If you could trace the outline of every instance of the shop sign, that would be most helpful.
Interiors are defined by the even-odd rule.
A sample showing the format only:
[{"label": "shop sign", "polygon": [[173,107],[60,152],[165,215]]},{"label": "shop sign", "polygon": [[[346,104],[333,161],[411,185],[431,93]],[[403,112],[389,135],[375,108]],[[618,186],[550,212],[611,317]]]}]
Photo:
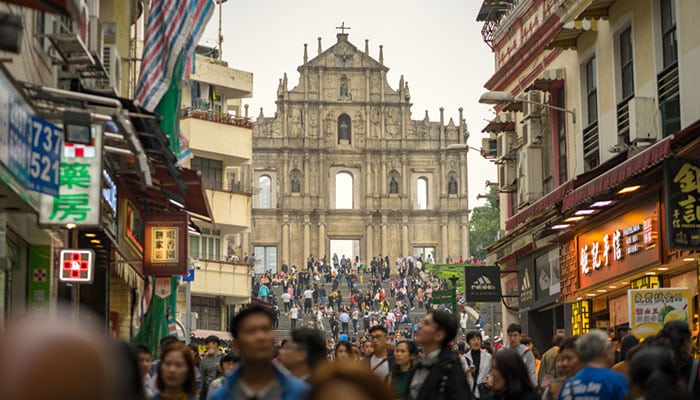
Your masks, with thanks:
[{"label": "shop sign", "polygon": [[630,280],[630,289],[653,289],[658,288],[662,286],[661,277],[657,275],[650,276],[644,276],[636,279]]},{"label": "shop sign", "polygon": [[483,266],[475,267],[473,266],[465,268],[465,293],[467,301],[472,302],[501,302],[500,266]]},{"label": "shop sign", "polygon": [[520,304],[530,302],[535,300],[535,294],[531,269],[528,265],[524,267],[519,269],[518,277],[519,285]]},{"label": "shop sign", "polygon": [[662,328],[667,323],[671,321],[682,321],[688,323],[692,320],[692,305],[691,292],[686,287],[679,288],[639,289],[632,289],[628,290],[630,327],[634,335],[640,338],[656,335]]},{"label": "shop sign", "polygon": [[592,302],[589,300],[580,300],[571,304],[572,315],[571,313],[572,336],[576,336],[581,335],[589,332],[590,330]]},{"label": "shop sign", "polygon": [[44,195],[41,200],[40,217],[40,223],[44,225],[61,225],[74,224],[78,226],[101,226],[102,158],[102,128],[97,125],[91,125],[91,143],[84,145],[68,143],[63,146],[63,155],[60,167],[60,182],[59,195],[55,197]]},{"label": "shop sign", "polygon": [[608,308],[610,316],[610,325],[617,326],[623,324],[629,323],[629,302],[627,296],[623,295],[613,299],[610,299],[608,303]]},{"label": "shop sign", "polygon": [[94,259],[95,261],[94,251],[90,249],[65,249],[60,252],[59,265],[59,269],[60,273],[59,278],[62,282],[79,283],[92,283],[94,278]]},{"label": "shop sign", "polygon": [[549,251],[545,254],[535,258],[535,271],[537,279],[537,298],[538,300],[558,294],[560,291],[560,276],[559,253],[559,249],[557,248]]},{"label": "shop sign", "polygon": [[59,195],[59,174],[63,136],[61,128],[35,115],[33,111],[4,73],[0,73],[0,110],[5,111],[0,114],[0,160],[24,186],[31,190],[54,196]]},{"label": "shop sign", "polygon": [[667,245],[669,249],[700,249],[700,160],[684,159],[669,159],[664,161],[665,218],[667,233]]},{"label": "shop sign", "polygon": [[162,299],[167,299],[172,293],[172,288],[171,277],[155,277],[154,290],[156,296]]},{"label": "shop sign", "polygon": [[139,255],[142,255],[144,250],[144,223],[139,210],[128,200],[124,200],[125,215],[124,232],[124,239],[136,250]]},{"label": "shop sign", "polygon": [[187,255],[188,217],[186,213],[174,212],[170,213],[147,214],[144,219],[145,226],[144,233],[145,238],[143,272],[147,275],[165,276],[176,275],[187,275],[188,259]]},{"label": "shop sign", "polygon": [[27,305],[31,313],[44,312],[48,312],[50,303],[51,271],[52,273],[51,262],[51,246],[37,246],[33,245],[29,247],[28,268],[28,278],[27,282],[28,294]]},{"label": "shop sign", "polygon": [[631,211],[618,216],[599,227],[578,236],[577,241],[580,288],[584,288],[655,263],[660,261],[660,250],[658,245],[657,216],[657,202],[651,202]]}]

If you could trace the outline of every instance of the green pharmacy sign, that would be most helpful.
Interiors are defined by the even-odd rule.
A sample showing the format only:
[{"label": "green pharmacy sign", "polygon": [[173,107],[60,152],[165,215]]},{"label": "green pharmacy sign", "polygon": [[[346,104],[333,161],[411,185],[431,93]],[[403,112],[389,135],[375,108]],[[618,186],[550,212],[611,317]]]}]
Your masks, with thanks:
[{"label": "green pharmacy sign", "polygon": [[91,128],[91,139],[89,144],[65,143],[60,166],[59,193],[58,197],[42,196],[40,215],[40,223],[44,225],[62,225],[73,224],[77,226],[97,226],[101,225],[102,183],[102,127],[94,124]]}]

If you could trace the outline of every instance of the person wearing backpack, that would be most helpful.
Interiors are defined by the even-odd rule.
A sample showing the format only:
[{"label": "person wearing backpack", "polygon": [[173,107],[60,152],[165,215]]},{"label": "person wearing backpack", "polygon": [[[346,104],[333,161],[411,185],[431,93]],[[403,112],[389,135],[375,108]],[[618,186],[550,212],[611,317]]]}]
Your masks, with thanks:
[{"label": "person wearing backpack", "polygon": [[521,343],[522,337],[522,326],[513,323],[508,326],[507,331],[509,343],[503,346],[503,349],[510,349],[516,351],[522,359],[527,369],[529,378],[532,383],[533,387],[537,387],[537,379],[535,359],[534,355],[530,349],[525,345]]}]

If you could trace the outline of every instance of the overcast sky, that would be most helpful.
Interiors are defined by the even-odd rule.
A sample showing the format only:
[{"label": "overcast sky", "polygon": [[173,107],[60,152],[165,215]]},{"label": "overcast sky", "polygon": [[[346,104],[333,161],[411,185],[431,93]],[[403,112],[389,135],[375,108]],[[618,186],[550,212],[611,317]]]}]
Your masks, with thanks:
[{"label": "overcast sky", "polygon": [[[439,107],[445,107],[445,123],[451,118],[458,123],[458,108],[462,106],[470,134],[469,146],[481,148],[482,129],[493,115],[489,107],[478,103],[479,96],[484,92],[483,85],[494,71],[493,53],[483,41],[480,32],[482,25],[475,21],[481,0],[442,0],[438,1],[398,0],[259,0],[255,1],[229,0],[223,4],[223,59],[229,62],[229,66],[254,73],[254,96],[244,103],[250,104],[250,115],[256,118],[262,106],[265,116],[274,116],[276,91],[279,79],[287,72],[290,90],[299,83],[297,67],[303,63],[303,44],[308,42],[309,60],[317,55],[317,38],[321,37],[324,51],[336,42],[336,29],[343,21],[349,28],[349,41],[363,51],[365,39],[369,39],[370,56],[378,60],[379,44],[384,46],[384,64],[389,68],[388,79],[390,86],[396,90],[401,74],[409,84],[412,103],[412,120],[422,120],[427,109],[431,120],[439,121]],[[496,181],[496,169],[494,164],[485,160],[475,151],[469,151],[469,199],[471,208],[484,203],[483,199],[476,203],[476,195],[485,192],[485,180]],[[203,44],[216,45],[219,15],[218,7],[203,36]]]}]

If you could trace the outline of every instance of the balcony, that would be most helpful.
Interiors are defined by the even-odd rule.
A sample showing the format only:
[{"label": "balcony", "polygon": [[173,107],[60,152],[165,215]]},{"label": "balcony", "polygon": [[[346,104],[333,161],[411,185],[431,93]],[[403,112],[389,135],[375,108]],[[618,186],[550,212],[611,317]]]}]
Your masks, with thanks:
[{"label": "balcony", "polygon": [[233,182],[228,186],[210,187],[205,190],[216,224],[233,226],[245,229],[251,227],[252,199],[252,191],[237,182]]},{"label": "balcony", "polygon": [[252,290],[251,286],[250,269],[245,263],[236,263],[224,260],[210,260],[200,259],[198,263],[199,268],[195,270],[195,278],[191,286],[192,293],[197,294],[213,296],[222,296],[227,297],[229,301],[233,303],[244,302],[248,300]]},{"label": "balcony", "polygon": [[191,150],[205,157],[214,158],[223,155],[226,164],[236,164],[246,162],[252,158],[252,123],[250,119],[234,117],[228,114],[215,111],[190,108],[182,109],[181,122],[181,129],[189,141],[189,146]]}]

